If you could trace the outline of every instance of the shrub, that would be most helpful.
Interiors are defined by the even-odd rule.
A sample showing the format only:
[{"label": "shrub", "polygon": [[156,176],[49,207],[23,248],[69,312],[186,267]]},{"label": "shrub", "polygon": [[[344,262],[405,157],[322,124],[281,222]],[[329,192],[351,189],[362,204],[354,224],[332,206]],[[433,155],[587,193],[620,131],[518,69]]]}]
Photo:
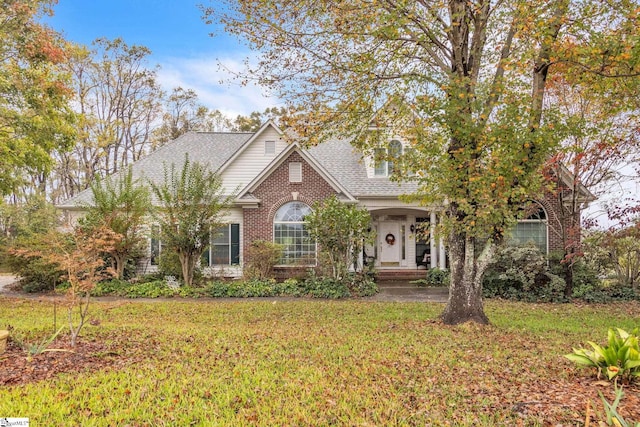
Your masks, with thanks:
[{"label": "shrub", "polygon": [[365,273],[355,273],[349,275],[346,279],[347,283],[347,287],[351,295],[351,296],[358,297],[372,296],[378,293],[378,287],[373,278],[369,275]]},{"label": "shrub", "polygon": [[252,242],[247,250],[247,259],[250,260],[245,267],[245,277],[250,280],[256,279],[261,280],[269,279],[274,277],[274,267],[278,262],[281,256],[282,250],[280,245],[268,241],[260,240],[256,240]]},{"label": "shrub", "polygon": [[45,250],[49,243],[44,237],[46,235],[42,234],[16,239],[12,249],[8,250],[6,256],[6,261],[11,271],[21,277],[20,281],[23,291],[30,293],[40,292],[53,290],[55,285],[61,282],[63,277],[64,273],[57,265],[47,260],[40,256],[33,255],[33,252],[38,251]]},{"label": "shrub", "polygon": [[638,338],[638,327],[629,333],[619,328],[614,329],[612,327],[608,332],[608,346],[601,346],[591,341],[587,342],[594,350],[590,350],[585,348],[573,349],[573,353],[564,356],[578,365],[597,368],[597,376],[600,377],[603,371],[609,380],[616,380],[621,379],[628,382],[640,376],[640,350]]},{"label": "shrub", "polygon": [[319,298],[336,299],[349,297],[351,294],[344,280],[337,280],[332,278],[322,277],[312,275],[303,281],[303,294],[315,298]]},{"label": "shrub", "polygon": [[410,282],[416,284],[420,286],[437,287],[449,286],[450,282],[450,274],[447,270],[435,268],[427,269],[426,278],[424,279],[420,279]]},{"label": "shrub", "polygon": [[566,301],[564,294],[565,281],[550,271],[544,256],[536,247],[532,246],[505,246],[498,251],[494,262],[485,274],[483,282],[483,295],[490,298],[495,297],[533,302],[559,302]]}]

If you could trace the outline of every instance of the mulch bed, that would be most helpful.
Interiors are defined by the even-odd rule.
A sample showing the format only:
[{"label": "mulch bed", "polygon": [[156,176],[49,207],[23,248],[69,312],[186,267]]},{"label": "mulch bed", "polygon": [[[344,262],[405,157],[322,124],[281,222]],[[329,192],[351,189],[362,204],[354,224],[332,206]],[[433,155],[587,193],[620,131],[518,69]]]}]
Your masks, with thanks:
[{"label": "mulch bed", "polygon": [[53,342],[48,348],[57,351],[46,351],[31,357],[13,341],[9,340],[5,353],[0,355],[0,386],[17,386],[40,381],[52,379],[61,374],[94,371],[130,364],[132,361],[125,356],[114,350],[99,340],[80,339],[75,348],[71,348],[67,339]]}]

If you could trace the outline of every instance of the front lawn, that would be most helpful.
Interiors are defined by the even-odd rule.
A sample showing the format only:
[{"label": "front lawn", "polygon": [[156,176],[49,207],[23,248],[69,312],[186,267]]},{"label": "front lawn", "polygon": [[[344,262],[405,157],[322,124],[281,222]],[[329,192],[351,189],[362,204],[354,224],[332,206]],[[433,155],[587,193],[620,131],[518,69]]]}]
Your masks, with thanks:
[{"label": "front lawn", "polygon": [[[279,425],[457,425],[480,426],[513,425],[583,425],[587,401],[599,413],[602,407],[597,391],[612,399],[613,387],[597,381],[588,370],[580,370],[561,356],[590,340],[602,343],[610,326],[631,330],[639,324],[640,304],[634,303],[589,306],[487,302],[487,313],[494,325],[486,328],[470,325],[447,327],[435,321],[443,305],[419,303],[376,303],[363,300],[337,301],[243,301],[231,302],[190,300],[146,302],[98,302],[91,305],[91,322],[83,331],[77,353],[46,352],[29,359],[13,342],[0,358],[0,417],[28,417],[33,425],[79,426],[106,425],[152,426]],[[51,301],[0,298],[0,320],[32,343],[52,333],[54,308]],[[621,413],[640,422],[640,387],[627,387]],[[58,325],[64,318],[63,308],[57,306]],[[51,346],[64,346],[67,336]]]}]

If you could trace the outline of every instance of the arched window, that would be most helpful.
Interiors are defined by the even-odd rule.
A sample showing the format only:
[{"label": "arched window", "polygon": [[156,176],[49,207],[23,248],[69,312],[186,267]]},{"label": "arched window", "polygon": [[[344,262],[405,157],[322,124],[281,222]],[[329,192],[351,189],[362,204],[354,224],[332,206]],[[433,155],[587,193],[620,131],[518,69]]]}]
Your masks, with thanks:
[{"label": "arched window", "polygon": [[532,243],[536,245],[543,254],[547,254],[548,250],[547,216],[545,211],[542,206],[536,203],[538,209],[524,219],[519,220],[514,228],[511,238],[514,244],[525,244]]},{"label": "arched window", "polygon": [[316,259],[316,243],[309,238],[304,219],[304,216],[311,213],[311,208],[302,202],[294,201],[285,204],[279,208],[274,217],[274,243],[282,245],[282,256],[280,262],[281,265],[315,265]]}]

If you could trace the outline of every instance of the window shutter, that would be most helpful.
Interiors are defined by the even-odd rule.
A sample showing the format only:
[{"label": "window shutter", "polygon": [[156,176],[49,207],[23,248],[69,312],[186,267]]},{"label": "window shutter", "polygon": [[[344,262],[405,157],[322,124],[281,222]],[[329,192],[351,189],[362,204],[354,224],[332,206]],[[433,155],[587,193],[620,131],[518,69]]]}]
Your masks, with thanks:
[{"label": "window shutter", "polygon": [[231,224],[231,244],[230,253],[231,257],[230,260],[230,264],[235,265],[239,265],[240,245],[239,224]]}]

